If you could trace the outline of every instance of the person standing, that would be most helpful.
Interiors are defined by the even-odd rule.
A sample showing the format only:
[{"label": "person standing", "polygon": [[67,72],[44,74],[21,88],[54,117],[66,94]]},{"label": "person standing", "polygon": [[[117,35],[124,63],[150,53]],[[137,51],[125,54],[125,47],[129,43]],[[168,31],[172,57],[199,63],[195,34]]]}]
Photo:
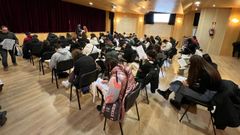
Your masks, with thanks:
[{"label": "person standing", "polygon": [[[10,48],[11,44],[9,43],[5,43],[5,47],[1,46],[1,50],[0,48],[1,52],[2,60],[2,64],[4,68],[4,71],[7,71],[8,69],[8,63],[7,61],[8,51],[10,55],[12,60],[13,65],[17,66],[15,65],[17,65],[16,60],[16,58],[14,52],[14,48],[12,47]],[[14,33],[9,31],[8,28],[9,27],[3,26],[1,27],[0,38],[0,43],[2,43],[2,42],[10,39],[11,40],[15,40],[15,44],[18,44],[19,43],[17,38]],[[9,48],[9,49],[4,48],[6,47]]]}]

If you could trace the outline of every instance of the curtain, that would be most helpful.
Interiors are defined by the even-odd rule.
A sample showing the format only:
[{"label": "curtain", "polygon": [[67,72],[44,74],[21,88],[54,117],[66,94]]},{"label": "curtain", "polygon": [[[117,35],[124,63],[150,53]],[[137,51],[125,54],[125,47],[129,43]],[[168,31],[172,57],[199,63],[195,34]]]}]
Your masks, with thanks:
[{"label": "curtain", "polygon": [[89,31],[105,31],[105,25],[106,11],[97,9],[83,6],[69,3],[58,0],[0,0],[0,25],[6,25],[12,31],[17,33],[28,32],[68,32],[75,31],[77,24],[81,24],[82,26],[86,25]]}]

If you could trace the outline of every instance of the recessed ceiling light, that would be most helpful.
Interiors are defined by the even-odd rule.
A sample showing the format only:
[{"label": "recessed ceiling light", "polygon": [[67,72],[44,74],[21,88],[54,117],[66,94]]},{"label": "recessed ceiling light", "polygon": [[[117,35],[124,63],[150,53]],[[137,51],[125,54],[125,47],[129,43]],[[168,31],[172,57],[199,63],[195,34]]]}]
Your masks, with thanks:
[{"label": "recessed ceiling light", "polygon": [[142,6],[143,9],[145,9],[145,6]]},{"label": "recessed ceiling light", "polygon": [[199,8],[195,8],[196,12],[198,9]]},{"label": "recessed ceiling light", "polygon": [[90,3],[88,4],[92,6],[94,4],[92,2],[88,2]]},{"label": "recessed ceiling light", "polygon": [[216,7],[215,3],[214,5],[213,3],[213,7]]},{"label": "recessed ceiling light", "polygon": [[196,1],[195,4],[196,5],[200,5],[202,3],[200,1]]}]

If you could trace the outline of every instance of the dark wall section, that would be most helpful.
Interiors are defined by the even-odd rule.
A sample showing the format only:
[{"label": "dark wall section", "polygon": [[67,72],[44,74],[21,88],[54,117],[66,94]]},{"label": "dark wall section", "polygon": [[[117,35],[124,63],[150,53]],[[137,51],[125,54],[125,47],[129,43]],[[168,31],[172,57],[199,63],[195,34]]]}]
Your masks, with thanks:
[{"label": "dark wall section", "polygon": [[0,0],[0,6],[1,4],[0,13],[0,25],[7,25],[11,31],[19,33],[30,31],[33,32],[62,32],[75,31],[76,25],[79,24],[86,25],[89,31],[105,31],[106,11],[88,7],[87,7],[70,3],[59,1],[61,0]]}]

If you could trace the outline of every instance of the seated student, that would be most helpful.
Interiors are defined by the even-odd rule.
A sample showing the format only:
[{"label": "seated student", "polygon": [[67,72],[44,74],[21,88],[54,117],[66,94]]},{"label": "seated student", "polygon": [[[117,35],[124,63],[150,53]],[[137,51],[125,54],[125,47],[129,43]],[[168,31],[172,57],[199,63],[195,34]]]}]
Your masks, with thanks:
[{"label": "seated student", "polygon": [[96,70],[96,64],[92,57],[84,55],[81,51],[82,50],[76,49],[72,51],[72,56],[74,64],[74,70],[71,74],[70,72],[69,79],[67,80],[62,82],[62,85],[67,88],[68,88],[72,85],[70,84],[78,85],[79,78],[82,74],[90,72]]},{"label": "seated student", "polygon": [[30,52],[29,52],[32,39],[32,36],[30,32],[25,33],[26,35],[26,37],[24,38],[22,50],[23,50],[23,58],[28,59],[30,58]]},{"label": "seated student", "polygon": [[218,89],[218,87],[221,82],[221,77],[218,71],[206,61],[201,57],[197,55],[193,55],[190,59],[190,65],[188,73],[188,76],[186,81],[176,81],[171,83],[169,88],[165,91],[158,90],[158,93],[162,96],[168,101],[169,95],[173,92],[171,91],[175,92],[175,100],[171,99],[170,102],[173,106],[180,110],[181,106],[181,103],[184,96],[188,96],[204,102],[209,102],[216,93]]},{"label": "seated student", "polygon": [[44,40],[42,45],[41,54],[40,52],[41,56],[46,52],[55,52],[54,47],[50,46],[50,42],[48,40]]},{"label": "seated student", "polygon": [[[82,49],[81,45],[82,46],[86,46],[85,45],[85,42],[81,41],[78,41],[77,36],[78,35],[74,34],[73,33],[71,41],[69,41],[70,48],[70,52],[71,52],[75,49]],[[84,45],[82,45],[83,43]]]},{"label": "seated student", "polygon": [[172,44],[173,47],[176,47],[176,40],[172,37],[169,38],[171,44]]},{"label": "seated student", "polygon": [[160,36],[156,36],[155,38],[156,44],[161,44],[162,41],[161,40]]},{"label": "seated student", "polygon": [[95,34],[92,33],[90,36],[90,43],[95,46],[96,45],[98,45],[99,44],[98,39]]},{"label": "seated student", "polygon": [[164,52],[165,52],[169,51],[172,47],[172,45],[168,40],[164,39],[161,46],[161,50]]},{"label": "seated student", "polygon": [[[90,43],[90,42],[87,37],[87,34],[84,32],[82,33],[80,38],[78,38],[78,42],[82,42],[80,41],[85,42],[85,44]],[[83,48],[85,46],[80,46]]]},{"label": "seated student", "polygon": [[195,44],[196,48],[199,49],[200,49],[200,45],[196,36],[193,36],[192,39],[192,43]]},{"label": "seated student", "polygon": [[160,68],[163,64],[164,62],[164,61],[167,57],[161,50],[161,45],[156,45],[154,49],[156,52],[157,53],[156,58],[157,63]]},{"label": "seated student", "polygon": [[151,42],[150,38],[146,38],[146,40],[144,44],[144,47],[146,51],[154,49],[153,48],[153,44]]},{"label": "seated student", "polygon": [[[33,34],[32,39],[30,43],[29,48],[31,51],[33,48],[34,47],[41,48],[42,46],[42,42],[38,39],[38,35],[34,35]],[[33,55],[39,57],[41,56],[39,51],[37,52],[32,52]]]},{"label": "seated student", "polygon": [[96,47],[96,46],[89,43],[88,44],[87,43],[82,51],[83,51],[83,54],[87,55],[95,53],[99,53],[101,50]]},{"label": "seated student", "polygon": [[50,32],[50,34],[49,32],[46,40],[48,40],[50,42],[50,46],[53,46],[55,49],[55,45],[58,41],[58,38],[56,34],[55,36],[55,34]]},{"label": "seated student", "polygon": [[124,47],[123,53],[124,53],[122,57],[129,63],[133,62],[137,56],[137,55],[136,51],[133,50],[130,44],[126,44],[125,49]]},{"label": "seated student", "polygon": [[154,44],[156,43],[154,37],[152,36],[150,36],[150,41],[152,45],[156,45]]},{"label": "seated student", "polygon": [[[148,84],[150,81],[151,85],[151,92],[154,93],[155,93],[155,91],[158,87],[158,85],[159,81],[158,83],[159,76],[158,78],[158,73],[155,72],[158,67],[157,65],[156,58],[157,55],[155,51],[153,50],[151,50],[146,52],[148,59],[148,60],[141,61],[143,60],[141,60],[139,65],[139,69],[136,76],[136,80],[140,82],[143,82],[144,86]],[[148,78],[147,77],[146,79],[147,75],[149,75]]]},{"label": "seated student", "polygon": [[197,49],[197,48],[196,44],[193,43],[191,38],[188,38],[186,41],[186,43],[184,47],[182,52],[180,52],[180,53],[188,55],[189,54],[195,54]]},{"label": "seated student", "polygon": [[202,57],[211,65],[216,69],[218,69],[218,65],[212,61],[212,60],[209,54],[204,54]]},{"label": "seated student", "polygon": [[27,42],[31,42],[32,38],[32,36],[30,32],[27,32],[25,33],[26,37],[24,39],[23,44],[26,44]]},{"label": "seated student", "polygon": [[[100,111],[102,110],[102,106],[104,108],[103,104],[113,103],[119,99],[120,98],[121,99],[125,97],[129,92],[135,88],[136,84],[134,77],[131,70],[123,65],[119,64],[119,62],[117,58],[110,55],[107,56],[105,63],[107,68],[109,72],[109,76],[108,80],[103,80],[99,78],[95,83],[95,84],[99,91],[102,96],[102,100],[101,105],[99,105],[97,106],[97,110]],[[122,94],[125,93],[124,95]]]},{"label": "seated student", "polygon": [[72,57],[71,54],[67,48],[65,48],[65,44],[59,41],[58,42],[56,46],[56,52],[52,55],[49,66],[50,66],[51,69],[56,68],[57,64],[58,63],[62,61],[68,60],[73,58]]},{"label": "seated student", "polygon": [[59,39],[62,44],[65,45],[64,48],[67,46],[69,46],[67,39],[66,40],[65,36],[59,36]]}]

